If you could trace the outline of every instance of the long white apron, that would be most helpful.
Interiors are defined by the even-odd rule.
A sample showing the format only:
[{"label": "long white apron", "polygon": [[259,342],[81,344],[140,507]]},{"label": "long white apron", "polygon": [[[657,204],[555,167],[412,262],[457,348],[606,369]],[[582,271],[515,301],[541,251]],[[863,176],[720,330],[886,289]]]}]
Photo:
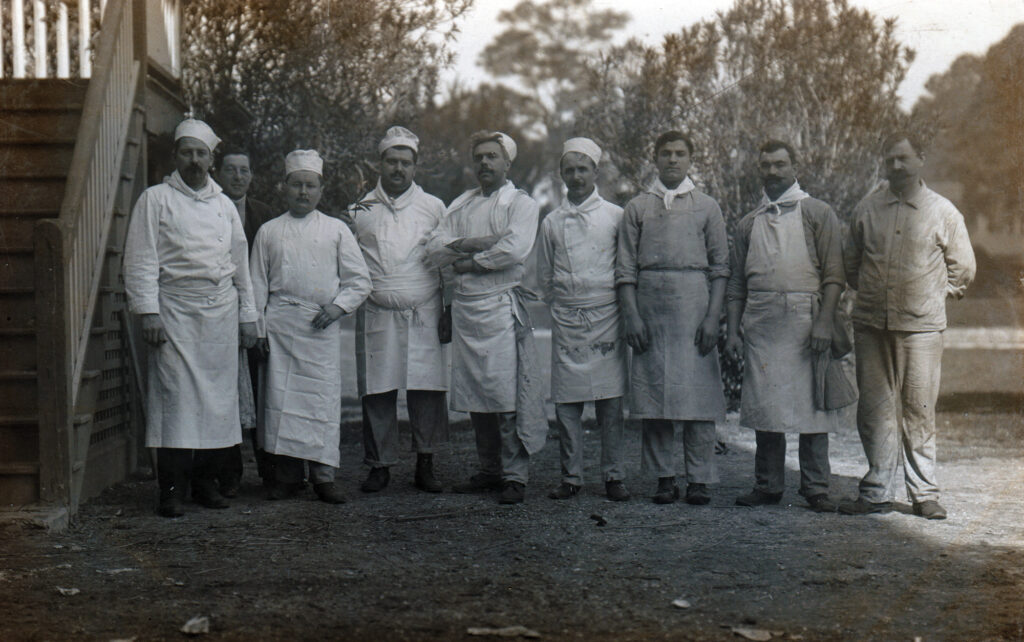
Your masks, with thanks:
[{"label": "long white apron", "polygon": [[310,324],[321,308],[312,303],[271,294],[265,314],[270,353],[264,372],[258,426],[261,445],[267,452],[309,460],[336,467],[339,461],[341,402],[341,326],[336,322],[320,331]]},{"label": "long white apron", "polygon": [[238,294],[236,288],[229,282],[222,286],[195,284],[186,289],[161,284],[159,294],[160,315],[167,341],[149,352],[148,371],[146,446],[160,448],[206,449],[226,448],[241,442],[238,396]]},{"label": "long white apron", "polygon": [[627,378],[626,369],[626,344],[622,337],[619,308],[613,293],[609,301],[597,304],[573,306],[560,299],[551,305],[552,323],[551,388],[552,402],[567,403],[619,397],[626,393]]},{"label": "long white apron", "polygon": [[631,397],[630,416],[642,418],[684,420],[725,421],[725,405],[717,347],[702,357],[694,341],[696,331],[707,311],[709,299],[709,286],[706,274],[699,270],[641,270],[638,276],[637,305],[649,335],[649,348],[643,353],[633,353],[631,364]]},{"label": "long white apron", "polygon": [[379,276],[374,279],[374,290],[357,313],[356,328],[357,382],[359,395],[376,394],[393,390],[447,390],[448,356],[446,347],[439,342],[438,325],[442,311],[441,291],[436,277],[419,283],[407,277],[399,280]]},{"label": "long white apron", "polygon": [[838,413],[817,410],[814,403],[813,352],[810,347],[811,327],[819,305],[820,278],[810,259],[804,235],[800,205],[780,214],[761,214],[753,223],[746,263],[748,275],[754,275],[748,282],[748,293],[742,321],[745,365],[741,399],[741,426],[769,432],[822,433],[834,430],[838,424]]}]

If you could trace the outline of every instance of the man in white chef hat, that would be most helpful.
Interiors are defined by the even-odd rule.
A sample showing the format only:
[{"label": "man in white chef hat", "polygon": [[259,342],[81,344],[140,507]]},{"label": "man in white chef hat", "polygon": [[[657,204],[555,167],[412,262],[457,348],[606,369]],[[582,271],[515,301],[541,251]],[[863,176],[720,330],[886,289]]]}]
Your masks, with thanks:
[{"label": "man in white chef hat", "polygon": [[176,169],[163,183],[145,190],[133,209],[125,248],[124,277],[130,311],[141,316],[143,336],[150,348],[146,416],[146,446],[157,449],[160,515],[173,518],[183,514],[185,493],[191,479],[193,500],[209,508],[226,508],[228,503],[216,488],[216,475],[227,449],[241,442],[237,387],[238,343],[250,348],[256,341],[256,322],[244,231],[235,206],[208,174],[219,139],[205,122],[189,118],[175,129],[174,161]]},{"label": "man in white chef hat", "polygon": [[336,320],[357,310],[372,289],[368,272],[355,238],[344,223],[317,210],[323,187],[323,160],[315,150],[295,150],[285,158],[285,196],[289,211],[259,227],[251,259],[253,290],[258,318],[259,346],[269,356],[264,370],[257,421],[258,439],[265,451],[275,457],[275,481],[269,492],[269,499],[287,499],[301,487],[306,464],[314,491],[322,501],[336,505],[346,500],[333,481],[339,461],[342,365],[341,329]]}]

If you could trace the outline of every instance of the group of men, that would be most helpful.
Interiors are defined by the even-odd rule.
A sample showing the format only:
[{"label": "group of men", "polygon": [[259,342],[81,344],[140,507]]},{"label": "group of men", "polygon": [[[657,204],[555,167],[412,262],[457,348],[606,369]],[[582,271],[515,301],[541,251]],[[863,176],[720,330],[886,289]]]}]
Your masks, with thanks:
[{"label": "group of men", "polygon": [[[735,501],[747,507],[778,503],[784,490],[785,433],[799,433],[800,492],[814,511],[861,514],[891,511],[901,452],[908,494],[918,516],[944,519],[935,478],[935,408],[947,296],[960,297],[974,276],[975,262],[961,213],[921,182],[922,148],[912,134],[896,133],[881,149],[888,180],[856,207],[847,236],[830,206],[804,192],[797,181],[797,152],[785,141],[770,140],[759,149],[762,202],[738,222],[731,248],[720,206],[688,176],[695,146],[681,131],[665,132],[653,144],[657,178],[623,209],[601,198],[596,186],[603,150],[590,138],[566,140],[559,166],[567,196],[542,222],[537,202],[507,179],[517,144],[503,132],[474,133],[469,146],[478,185],[446,205],[414,183],[420,139],[404,127],[391,127],[379,144],[380,172],[377,186],[348,211],[349,225],[316,209],[323,189],[323,161],[314,150],[296,150],[285,158],[284,195],[289,210],[269,220],[268,209],[245,196],[251,176],[246,153],[225,149],[213,180],[208,176],[219,140],[207,124],[188,118],[175,131],[175,173],[143,194],[133,212],[125,254],[125,291],[150,346],[146,445],[157,449],[161,515],[181,516],[187,486],[204,507],[224,508],[240,480],[242,427],[254,426],[257,461],[271,500],[291,497],[308,481],[321,501],[344,502],[334,480],[339,454],[343,353],[338,318],[356,313],[356,365],[362,408],[366,493],[383,490],[398,459],[397,398],[405,389],[416,461],[415,486],[426,493],[443,490],[432,468],[434,450],[448,438],[447,390],[452,410],[470,413],[480,469],[454,492],[500,491],[500,503],[523,502],[531,457],[545,445],[548,427],[541,367],[529,316],[524,278],[535,269],[552,321],[551,392],[560,446],[561,482],[548,497],[570,499],[583,489],[583,407],[593,401],[601,440],[600,472],[608,499],[628,500],[623,455],[624,400],[628,394],[630,416],[642,419],[642,468],[659,478],[652,500],[666,505],[681,497],[673,458],[676,425],[682,431],[685,501],[699,506],[711,501],[717,424],[726,418],[717,347],[723,307],[727,317],[726,351],[745,358],[740,424],[756,430],[755,488]],[[828,433],[837,426],[837,410],[822,402],[823,370],[837,350],[843,326],[836,309],[846,282],[858,290],[853,310],[859,396],[857,423],[869,465],[856,500],[838,504],[829,497]]]}]

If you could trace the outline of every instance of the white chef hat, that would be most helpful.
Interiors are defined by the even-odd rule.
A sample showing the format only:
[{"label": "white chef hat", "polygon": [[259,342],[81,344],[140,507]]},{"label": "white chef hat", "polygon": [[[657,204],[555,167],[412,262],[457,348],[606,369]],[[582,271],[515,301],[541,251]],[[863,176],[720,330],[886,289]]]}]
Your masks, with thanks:
[{"label": "white chef hat", "polygon": [[305,170],[314,172],[322,177],[323,160],[316,150],[294,150],[287,155],[285,159],[285,175],[287,176],[296,171]]},{"label": "white chef hat", "polygon": [[212,153],[221,141],[216,135],[210,126],[204,122],[198,119],[188,118],[179,123],[174,132],[174,140],[175,142],[184,137],[190,137],[199,140],[205,144]]},{"label": "white chef hat", "polygon": [[514,161],[517,155],[517,143],[509,136],[501,132],[495,132],[494,134],[499,138],[499,142],[509,159],[510,163]]},{"label": "white chef hat", "polygon": [[401,146],[411,148],[414,152],[418,153],[418,146],[419,140],[417,136],[407,128],[400,126],[392,126],[387,130],[386,134],[379,144],[378,149],[378,153],[382,154],[388,149],[392,147]]},{"label": "white chef hat", "polygon": [[569,152],[575,152],[588,157],[594,162],[595,166],[599,165],[602,155],[602,150],[593,140],[583,137],[575,137],[565,141],[563,145],[562,158]]}]

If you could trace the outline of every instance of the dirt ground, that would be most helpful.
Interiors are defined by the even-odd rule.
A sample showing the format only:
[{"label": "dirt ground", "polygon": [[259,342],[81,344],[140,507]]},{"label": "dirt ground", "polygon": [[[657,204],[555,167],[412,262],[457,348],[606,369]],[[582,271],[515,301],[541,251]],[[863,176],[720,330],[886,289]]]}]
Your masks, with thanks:
[{"label": "dirt ground", "polygon": [[[951,408],[940,414],[940,473],[950,519],[933,523],[911,515],[908,504],[889,515],[858,517],[812,513],[797,493],[795,438],[790,442],[788,488],[782,505],[756,509],[736,507],[732,501],[752,484],[753,437],[732,420],[719,430],[730,451],[716,457],[720,476],[710,506],[655,505],[648,500],[656,481],[640,474],[638,424],[627,424],[628,481],[635,498],[625,504],[606,501],[598,476],[599,436],[588,431],[586,442],[588,484],[580,497],[559,503],[545,496],[558,482],[558,444],[553,438],[534,460],[525,504],[499,507],[494,496],[419,493],[410,483],[415,456],[406,453],[385,492],[368,497],[357,490],[363,475],[358,423],[346,424],[339,481],[351,496],[343,506],[323,505],[310,491],[293,501],[265,502],[250,462],[242,495],[228,510],[211,511],[189,503],[185,517],[171,521],[155,515],[155,481],[122,483],[82,507],[70,530],[58,535],[20,529],[0,533],[0,640],[123,639],[179,639],[181,627],[193,616],[209,617],[208,639],[471,640],[468,628],[521,625],[550,640],[740,640],[733,627],[766,631],[777,640],[1024,640],[1024,417],[1014,408]],[[833,496],[853,496],[865,463],[852,426],[832,438]],[[440,476],[447,486],[471,474],[475,459],[472,434],[464,422],[454,425],[450,446],[438,454]],[[686,599],[690,608],[672,606],[676,599]]]}]

